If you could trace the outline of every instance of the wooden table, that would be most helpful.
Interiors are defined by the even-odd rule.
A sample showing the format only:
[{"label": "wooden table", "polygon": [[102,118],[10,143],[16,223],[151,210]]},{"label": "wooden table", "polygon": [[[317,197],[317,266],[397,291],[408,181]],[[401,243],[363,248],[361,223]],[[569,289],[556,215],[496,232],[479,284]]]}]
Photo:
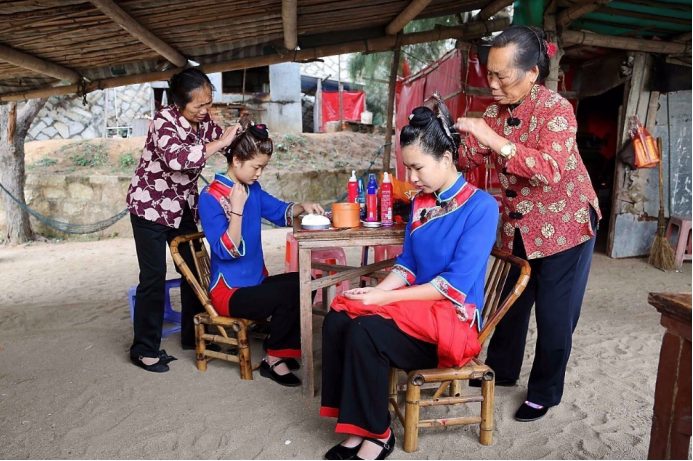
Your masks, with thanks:
[{"label": "wooden table", "polygon": [[661,323],[666,329],[661,349],[656,385],[653,417],[648,459],[688,459],[691,430],[691,293],[650,293],[647,300],[662,314]]},{"label": "wooden table", "polygon": [[[327,307],[334,297],[337,283],[373,273],[392,265],[395,260],[389,260],[362,267],[349,267],[341,268],[339,273],[311,281],[311,250],[320,248],[389,245],[403,245],[406,225],[397,223],[393,227],[372,229],[364,228],[317,231],[305,231],[300,229],[300,225],[297,221],[294,227],[294,236],[298,245],[298,256],[301,293],[301,305],[300,309],[301,325],[302,373],[303,395],[311,397],[315,396],[313,352],[313,309],[311,295],[313,290],[324,289],[323,300]],[[327,265],[313,264],[319,268],[323,268]]]}]

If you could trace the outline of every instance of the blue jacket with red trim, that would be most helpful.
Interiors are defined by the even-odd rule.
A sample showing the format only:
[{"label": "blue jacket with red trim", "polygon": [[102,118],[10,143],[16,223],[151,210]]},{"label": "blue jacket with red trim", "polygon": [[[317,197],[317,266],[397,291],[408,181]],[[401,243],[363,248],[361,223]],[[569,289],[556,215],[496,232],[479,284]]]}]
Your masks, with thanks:
[{"label": "blue jacket with red trim", "polygon": [[200,220],[211,250],[211,269],[210,292],[213,305],[219,314],[228,316],[228,301],[234,289],[244,287],[260,285],[267,275],[261,241],[261,217],[279,226],[293,226],[293,203],[285,203],[263,190],[259,183],[255,182],[248,187],[248,197],[243,210],[240,242],[233,242],[228,233],[229,220],[222,204],[228,200],[234,182],[224,175],[217,173],[213,182],[201,192],[199,203]]},{"label": "blue jacket with red trim", "polygon": [[484,282],[488,258],[495,242],[498,219],[498,208],[496,200],[489,194],[469,184],[460,173],[458,180],[451,187],[439,194],[418,194],[412,202],[412,215],[406,230],[403,252],[392,270],[406,280],[408,285],[419,285],[430,283],[456,306],[460,319],[467,320],[468,314],[463,304],[474,304],[479,309],[483,308],[484,292]]}]

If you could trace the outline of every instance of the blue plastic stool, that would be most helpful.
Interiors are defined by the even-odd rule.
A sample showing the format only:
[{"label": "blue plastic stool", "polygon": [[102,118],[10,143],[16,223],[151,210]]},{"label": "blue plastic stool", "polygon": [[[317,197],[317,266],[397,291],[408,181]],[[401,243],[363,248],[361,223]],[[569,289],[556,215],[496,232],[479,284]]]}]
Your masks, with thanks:
[{"label": "blue plastic stool", "polygon": [[[169,335],[181,331],[181,313],[173,310],[171,305],[170,296],[170,290],[173,288],[179,288],[181,284],[181,279],[167,280],[165,286],[165,299],[164,322],[176,324],[177,326],[163,330],[162,337],[165,338]],[[137,286],[132,286],[128,291],[128,298],[130,305],[131,322],[132,320],[134,323],[134,309],[136,297],[136,292]]]}]

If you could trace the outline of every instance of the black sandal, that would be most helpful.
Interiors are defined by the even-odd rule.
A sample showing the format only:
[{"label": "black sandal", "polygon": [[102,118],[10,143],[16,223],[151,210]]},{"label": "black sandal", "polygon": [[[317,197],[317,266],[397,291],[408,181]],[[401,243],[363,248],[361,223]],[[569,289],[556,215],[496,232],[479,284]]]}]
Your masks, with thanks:
[{"label": "black sandal", "polygon": [[261,376],[268,378],[283,386],[290,387],[297,387],[301,385],[301,380],[292,373],[288,373],[284,375],[280,375],[274,371],[274,368],[280,364],[286,362],[283,359],[278,361],[271,365],[265,360],[263,359],[259,367]]},{"label": "black sandal", "polygon": [[356,447],[348,447],[344,446],[340,443],[332,447],[325,455],[325,460],[350,460],[354,458],[360,449],[362,444],[363,443],[359,443]]},{"label": "black sandal", "polygon": [[141,356],[137,358],[131,356],[131,362],[147,371],[159,373],[167,372],[170,369],[166,363],[163,363],[161,359],[157,362],[151,365],[147,365],[142,362],[142,358]]},{"label": "black sandal", "polygon": [[[395,439],[394,433],[391,429],[391,434],[386,443],[379,440],[370,438],[364,439],[374,444],[382,447],[381,451],[375,459],[376,460],[383,460],[387,458],[391,454],[394,449]],[[364,459],[356,455],[352,459],[360,460]]]}]

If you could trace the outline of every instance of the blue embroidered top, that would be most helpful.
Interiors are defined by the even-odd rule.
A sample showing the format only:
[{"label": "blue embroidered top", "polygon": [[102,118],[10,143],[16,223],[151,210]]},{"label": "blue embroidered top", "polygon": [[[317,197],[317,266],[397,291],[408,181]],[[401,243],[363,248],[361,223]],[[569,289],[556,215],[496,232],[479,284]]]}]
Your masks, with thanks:
[{"label": "blue embroidered top", "polygon": [[223,315],[228,306],[219,306],[215,303],[217,288],[222,288],[226,295],[226,303],[230,297],[230,290],[242,287],[255,286],[261,283],[267,275],[265,267],[261,239],[261,217],[279,226],[293,226],[293,203],[286,203],[265,192],[257,181],[248,187],[248,197],[243,210],[240,242],[233,242],[228,233],[229,220],[223,206],[229,204],[228,199],[234,182],[224,175],[217,173],[213,182],[201,192],[199,203],[200,220],[211,250],[211,270],[210,291],[215,309]]},{"label": "blue embroidered top", "polygon": [[477,315],[483,306],[484,294],[484,282],[488,258],[495,242],[498,219],[498,206],[496,200],[489,194],[469,184],[461,174],[451,187],[439,194],[418,194],[412,202],[412,215],[406,230],[403,251],[392,271],[404,278],[408,285],[418,285],[430,283],[457,307],[458,316],[464,321],[468,320],[468,315],[462,304],[474,304],[477,308]]}]

